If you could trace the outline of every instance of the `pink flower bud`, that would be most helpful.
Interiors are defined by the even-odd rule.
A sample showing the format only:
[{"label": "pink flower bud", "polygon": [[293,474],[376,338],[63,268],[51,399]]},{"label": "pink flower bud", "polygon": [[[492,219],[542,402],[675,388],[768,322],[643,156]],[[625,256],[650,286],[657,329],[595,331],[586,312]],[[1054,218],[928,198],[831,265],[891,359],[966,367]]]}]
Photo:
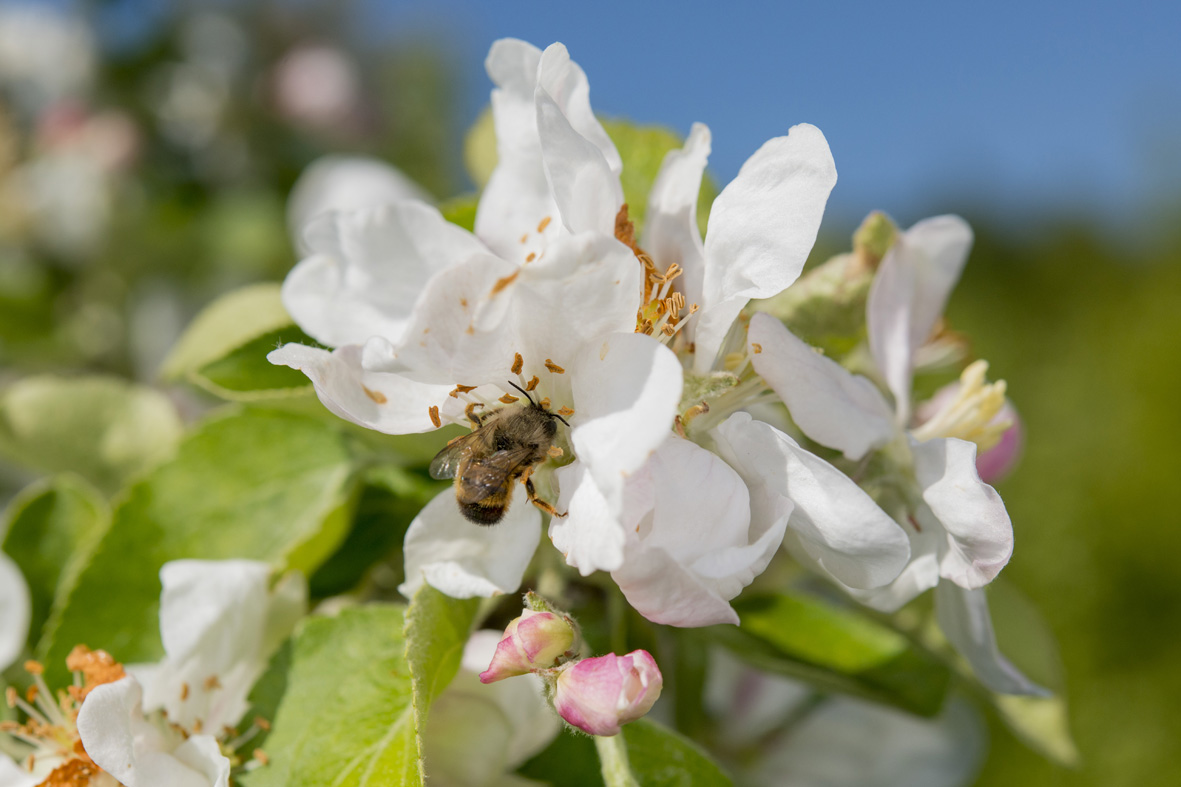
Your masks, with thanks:
[{"label": "pink flower bud", "polygon": [[483,683],[489,683],[509,677],[526,674],[537,670],[555,667],[558,659],[573,647],[575,630],[563,616],[554,613],[525,610],[521,616],[509,623],[488,667],[479,677]]},{"label": "pink flower bud", "polygon": [[1023,425],[1015,408],[1007,401],[996,419],[1008,420],[1011,424],[1005,431],[996,445],[985,451],[978,454],[976,462],[978,474],[984,482],[992,484],[1008,476],[1018,462],[1024,445],[1024,432]]},{"label": "pink flower bud", "polygon": [[564,670],[558,675],[554,697],[555,709],[568,723],[592,735],[611,736],[619,733],[621,725],[639,718],[648,712],[659,697],[662,687],[662,675],[652,656],[644,650],[638,650],[621,657],[613,654],[581,660]]}]

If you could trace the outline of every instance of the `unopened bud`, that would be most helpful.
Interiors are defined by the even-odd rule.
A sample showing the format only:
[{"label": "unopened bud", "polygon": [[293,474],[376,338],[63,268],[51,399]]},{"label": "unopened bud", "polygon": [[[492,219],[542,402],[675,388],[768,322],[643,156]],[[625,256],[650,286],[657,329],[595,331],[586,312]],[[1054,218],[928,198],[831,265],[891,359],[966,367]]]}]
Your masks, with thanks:
[{"label": "unopened bud", "polygon": [[572,625],[564,616],[554,612],[525,610],[522,615],[509,623],[497,647],[489,667],[479,677],[484,684],[507,678],[557,666],[558,660],[572,649],[575,637]]},{"label": "unopened bud", "polygon": [[554,699],[555,710],[570,724],[592,735],[611,736],[619,733],[621,725],[639,718],[648,712],[659,697],[663,682],[661,673],[652,656],[644,650],[638,650],[621,657],[614,654],[580,660],[561,672],[557,678]]},{"label": "unopened bud", "polygon": [[984,482],[992,484],[1008,476],[1019,461],[1024,442],[1024,428],[1016,410],[1007,399],[1004,405],[994,420],[1003,421],[1007,420],[1010,424],[993,447],[979,453],[976,460],[978,474]]}]

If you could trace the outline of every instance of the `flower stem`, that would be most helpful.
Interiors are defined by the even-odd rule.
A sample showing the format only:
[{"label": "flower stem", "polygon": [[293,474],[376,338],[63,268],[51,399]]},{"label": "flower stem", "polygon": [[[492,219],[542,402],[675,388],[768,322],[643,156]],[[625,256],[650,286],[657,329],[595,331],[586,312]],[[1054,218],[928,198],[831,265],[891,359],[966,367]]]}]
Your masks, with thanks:
[{"label": "flower stem", "polygon": [[639,783],[631,771],[628,759],[625,740],[622,734],[611,736],[594,736],[595,745],[600,759],[601,773],[606,787],[639,787]]}]

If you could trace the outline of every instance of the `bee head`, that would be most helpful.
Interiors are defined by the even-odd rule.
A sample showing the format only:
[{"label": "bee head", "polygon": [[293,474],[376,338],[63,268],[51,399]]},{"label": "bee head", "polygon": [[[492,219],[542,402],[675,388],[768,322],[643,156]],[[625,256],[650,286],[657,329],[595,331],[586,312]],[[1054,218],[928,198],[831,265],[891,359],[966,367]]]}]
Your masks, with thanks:
[{"label": "bee head", "polygon": [[552,412],[540,406],[527,391],[511,381],[507,383],[523,394],[533,407],[551,418],[560,421],[568,427],[571,425],[559,414]]}]

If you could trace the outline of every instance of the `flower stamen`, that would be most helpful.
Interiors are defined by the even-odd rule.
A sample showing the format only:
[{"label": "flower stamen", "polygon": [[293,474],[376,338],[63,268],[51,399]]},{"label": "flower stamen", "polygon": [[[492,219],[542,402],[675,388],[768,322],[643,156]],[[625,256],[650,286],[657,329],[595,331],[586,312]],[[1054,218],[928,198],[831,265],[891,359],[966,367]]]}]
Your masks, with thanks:
[{"label": "flower stamen", "polygon": [[997,444],[1011,423],[1003,419],[993,422],[1005,403],[1006,382],[1001,380],[988,384],[986,377],[988,363],[983,360],[977,360],[965,368],[960,378],[960,386],[953,399],[928,420],[912,430],[912,435],[921,442],[940,437],[961,439],[976,443],[980,451],[985,451]]}]

